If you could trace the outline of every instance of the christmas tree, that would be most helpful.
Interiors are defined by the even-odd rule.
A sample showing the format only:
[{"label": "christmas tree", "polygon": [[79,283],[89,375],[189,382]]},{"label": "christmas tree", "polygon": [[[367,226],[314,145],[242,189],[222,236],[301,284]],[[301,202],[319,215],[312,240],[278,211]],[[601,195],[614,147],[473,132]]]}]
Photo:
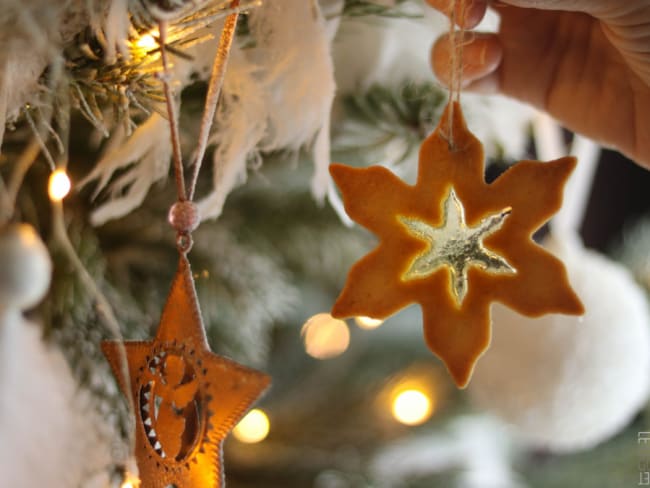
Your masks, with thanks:
[{"label": "christmas tree", "polygon": [[[520,159],[554,159],[569,151],[581,160],[565,191],[563,209],[534,238],[564,262],[571,283],[587,310],[583,317],[552,315],[531,319],[496,304],[492,308],[493,338],[466,390],[458,390],[443,365],[424,345],[419,308],[410,307],[383,321],[361,316],[343,322],[329,314],[351,265],[377,245],[376,237],[351,221],[327,169],[333,160],[357,167],[380,163],[408,183],[415,182],[420,145],[439,123],[448,99],[448,91],[433,78],[428,60],[431,41],[450,28],[447,19],[416,0],[333,0],[197,1],[143,0],[79,1],[7,0],[0,20],[0,308],[0,485],[23,487],[136,487],[140,478],[134,452],[134,418],[150,407],[155,419],[167,404],[125,396],[119,378],[123,358],[110,365],[102,353],[102,341],[151,341],[163,326],[168,293],[178,285],[177,235],[168,223],[168,211],[177,198],[176,148],[186,166],[180,170],[190,188],[196,159],[203,162],[196,183],[196,204],[202,223],[194,233],[186,284],[193,281],[210,351],[271,376],[274,384],[238,424],[224,445],[225,477],[230,487],[447,487],[480,488],[650,485],[650,426],[647,413],[649,352],[650,228],[646,171],[577,135],[573,136],[533,109],[499,96],[463,95],[461,102],[470,131],[484,144],[488,182]],[[176,442],[146,431],[182,464],[201,441],[184,438]],[[180,386],[192,384],[168,352],[145,363],[177,377]],[[179,428],[187,438],[192,418],[178,401],[168,409],[170,418],[184,416]],[[197,412],[228,403],[230,392],[220,389],[215,398],[197,402]],[[201,119],[215,79],[222,83],[215,112]],[[229,21],[234,31],[226,62],[218,63]],[[176,112],[179,148],[169,133]],[[487,17],[485,28],[495,28],[497,18]],[[205,155],[196,150],[205,135]]]}]

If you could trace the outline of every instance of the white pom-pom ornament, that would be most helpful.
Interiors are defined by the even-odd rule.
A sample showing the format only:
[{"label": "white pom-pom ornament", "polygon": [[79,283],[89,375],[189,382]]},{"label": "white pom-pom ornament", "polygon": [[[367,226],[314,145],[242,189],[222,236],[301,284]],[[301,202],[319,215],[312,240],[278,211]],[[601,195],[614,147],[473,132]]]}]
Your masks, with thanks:
[{"label": "white pom-pom ornament", "polygon": [[32,226],[25,224],[18,224],[0,228],[0,311],[18,311],[32,307],[43,298],[50,284],[52,265],[47,249]]},{"label": "white pom-pom ornament", "polygon": [[50,283],[52,264],[45,245],[31,226],[21,224],[0,228],[0,460],[1,486],[64,488],[79,486],[94,472],[101,472],[110,460],[110,454],[102,438],[101,425],[91,409],[89,397],[80,390],[61,351],[43,341],[41,328],[23,318],[22,311],[33,306],[44,297]]},{"label": "white pom-pom ornament", "polygon": [[550,242],[548,247],[565,263],[571,282],[587,309],[584,317],[549,315],[534,319],[525,318],[499,305],[493,307],[493,338],[491,347],[479,362],[469,387],[470,395],[479,406],[493,412],[512,425],[517,433],[529,446],[564,452],[587,449],[615,434],[627,424],[647,400],[649,388],[650,344],[650,321],[646,297],[625,269],[602,256],[577,244]]}]

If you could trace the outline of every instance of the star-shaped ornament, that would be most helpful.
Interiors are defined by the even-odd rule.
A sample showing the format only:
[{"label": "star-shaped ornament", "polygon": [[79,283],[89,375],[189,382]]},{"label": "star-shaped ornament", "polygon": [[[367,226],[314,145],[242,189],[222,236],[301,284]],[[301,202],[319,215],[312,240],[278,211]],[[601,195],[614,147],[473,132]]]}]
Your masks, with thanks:
[{"label": "star-shaped ornament", "polygon": [[[190,267],[186,257],[181,255],[177,272],[165,306],[155,339],[151,341],[127,342],[104,341],[102,348],[124,393],[131,396],[135,412],[135,451],[142,488],[166,488],[171,485],[177,488],[217,488],[223,486],[222,445],[227,435],[236,425],[248,408],[268,387],[271,379],[266,375],[211,353],[205,334]],[[123,372],[123,351],[127,362],[130,381],[126,381]]]},{"label": "star-shaped ornament", "polygon": [[484,248],[483,238],[497,231],[511,210],[510,208],[482,219],[476,227],[468,227],[466,223],[464,209],[452,187],[444,203],[443,218],[441,227],[433,227],[424,221],[409,217],[401,217],[400,220],[412,235],[421,239],[428,243],[428,248],[416,257],[402,277],[404,281],[422,278],[426,278],[442,266],[447,266],[451,274],[452,291],[456,301],[460,306],[467,292],[467,274],[469,266],[476,266],[490,273],[517,273],[501,256]]},{"label": "star-shaped ornament", "polygon": [[479,141],[468,131],[459,104],[448,105],[437,128],[423,143],[420,152],[418,177],[415,186],[407,185],[385,167],[354,168],[338,164],[331,165],[330,171],[341,192],[346,210],[350,217],[378,236],[379,245],[351,268],[344,288],[333,307],[332,315],[338,318],[361,316],[383,319],[416,301],[422,306],[425,338],[430,349],[442,359],[459,387],[467,386],[476,361],[490,344],[490,303],[497,301],[525,315],[533,317],[548,313],[583,314],[585,309],[570,286],[563,263],[534,242],[532,236],[561,206],[563,186],[576,164],[575,158],[566,157],[550,162],[522,161],[512,167],[491,184],[485,183],[483,149]]}]

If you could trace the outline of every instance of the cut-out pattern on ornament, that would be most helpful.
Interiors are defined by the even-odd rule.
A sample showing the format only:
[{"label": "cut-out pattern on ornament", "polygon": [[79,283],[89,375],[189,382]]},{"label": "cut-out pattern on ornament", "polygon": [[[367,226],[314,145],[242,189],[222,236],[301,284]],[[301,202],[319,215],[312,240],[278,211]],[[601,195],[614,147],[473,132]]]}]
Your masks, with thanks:
[{"label": "cut-out pattern on ornament", "polygon": [[[498,301],[527,316],[537,316],[549,313],[582,314],[585,310],[570,286],[563,264],[531,239],[533,233],[542,226],[561,205],[563,187],[576,163],[575,158],[567,157],[548,162],[523,161],[514,165],[490,185],[484,181],[484,157],[482,145],[467,129],[460,106],[454,102],[447,107],[437,128],[421,145],[417,180],[414,186],[406,184],[384,167],[354,168],[338,164],[331,164],[330,171],[341,191],[346,211],[351,218],[379,237],[378,246],[351,267],[344,288],[331,310],[335,318],[363,316],[384,319],[412,303],[418,303],[422,306],[425,338],[430,349],[443,360],[458,386],[466,386],[478,359],[490,343],[490,304]],[[452,145],[448,136],[451,132],[454,136]]]},{"label": "cut-out pattern on ornament", "polygon": [[201,431],[201,399],[198,391],[199,383],[195,371],[195,366],[183,352],[184,347],[177,350],[163,351],[153,357],[138,382],[142,386],[139,396],[139,411],[150,444],[162,458],[170,457],[178,461],[186,459],[198,441]]},{"label": "cut-out pattern on ornament", "polygon": [[[266,375],[214,354],[209,349],[202,322],[190,267],[186,257],[181,254],[178,270],[165,306],[155,340],[124,343],[106,341],[101,345],[123,391],[133,399],[136,412],[136,455],[142,488],[166,488],[171,485],[177,488],[218,488],[223,486],[222,445],[227,434],[233,429],[249,407],[269,385],[271,379]],[[121,368],[120,353],[122,346],[126,353],[130,381],[126,382]]]}]

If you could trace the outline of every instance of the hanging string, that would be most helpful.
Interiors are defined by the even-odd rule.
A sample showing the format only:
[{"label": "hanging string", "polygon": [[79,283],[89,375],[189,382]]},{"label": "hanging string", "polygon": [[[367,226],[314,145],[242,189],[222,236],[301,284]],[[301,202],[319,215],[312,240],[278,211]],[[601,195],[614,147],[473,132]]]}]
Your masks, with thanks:
[{"label": "hanging string", "polygon": [[[466,12],[466,0],[451,0],[450,24],[449,37],[449,92],[447,138],[450,148],[454,148],[453,122],[455,103],[460,103],[460,96],[462,81],[462,72],[463,68],[462,64],[463,50],[465,42],[465,31],[462,26]],[[457,23],[460,25],[458,28]]]},{"label": "hanging string", "polygon": [[212,68],[200,129],[197,148],[193,161],[191,179],[187,188],[185,182],[177,119],[170,83],[170,73],[166,47],[167,39],[167,21],[160,21],[159,25],[161,57],[163,72],[161,76],[169,121],[174,164],[174,175],[177,188],[178,200],[171,208],[168,219],[173,228],[177,231],[177,245],[179,252],[184,255],[190,250],[192,245],[191,232],[197,228],[200,221],[197,206],[193,203],[198,177],[207,146],[210,131],[223,84],[228,59],[235,33],[239,12],[238,7],[241,0],[233,0],[229,7],[236,10],[227,16],[220,37]]},{"label": "hanging string", "polygon": [[[210,131],[223,84],[228,59],[235,33],[239,13],[237,10],[226,18],[213,64],[204,110],[202,117],[198,141],[198,146],[194,157],[192,177],[190,183],[188,198],[190,200],[194,199],[194,194],[202,161],[204,157]],[[233,0],[229,8],[236,9],[239,5],[239,0]]]},{"label": "hanging string", "polygon": [[167,42],[167,22],[162,20],[159,24],[159,36],[163,72],[160,76],[163,86],[163,90],[169,122],[172,148],[175,179],[179,201],[186,201],[186,193],[184,181],[183,170],[182,156],[178,131],[178,122],[170,82],[170,73],[167,52],[165,47]]}]

